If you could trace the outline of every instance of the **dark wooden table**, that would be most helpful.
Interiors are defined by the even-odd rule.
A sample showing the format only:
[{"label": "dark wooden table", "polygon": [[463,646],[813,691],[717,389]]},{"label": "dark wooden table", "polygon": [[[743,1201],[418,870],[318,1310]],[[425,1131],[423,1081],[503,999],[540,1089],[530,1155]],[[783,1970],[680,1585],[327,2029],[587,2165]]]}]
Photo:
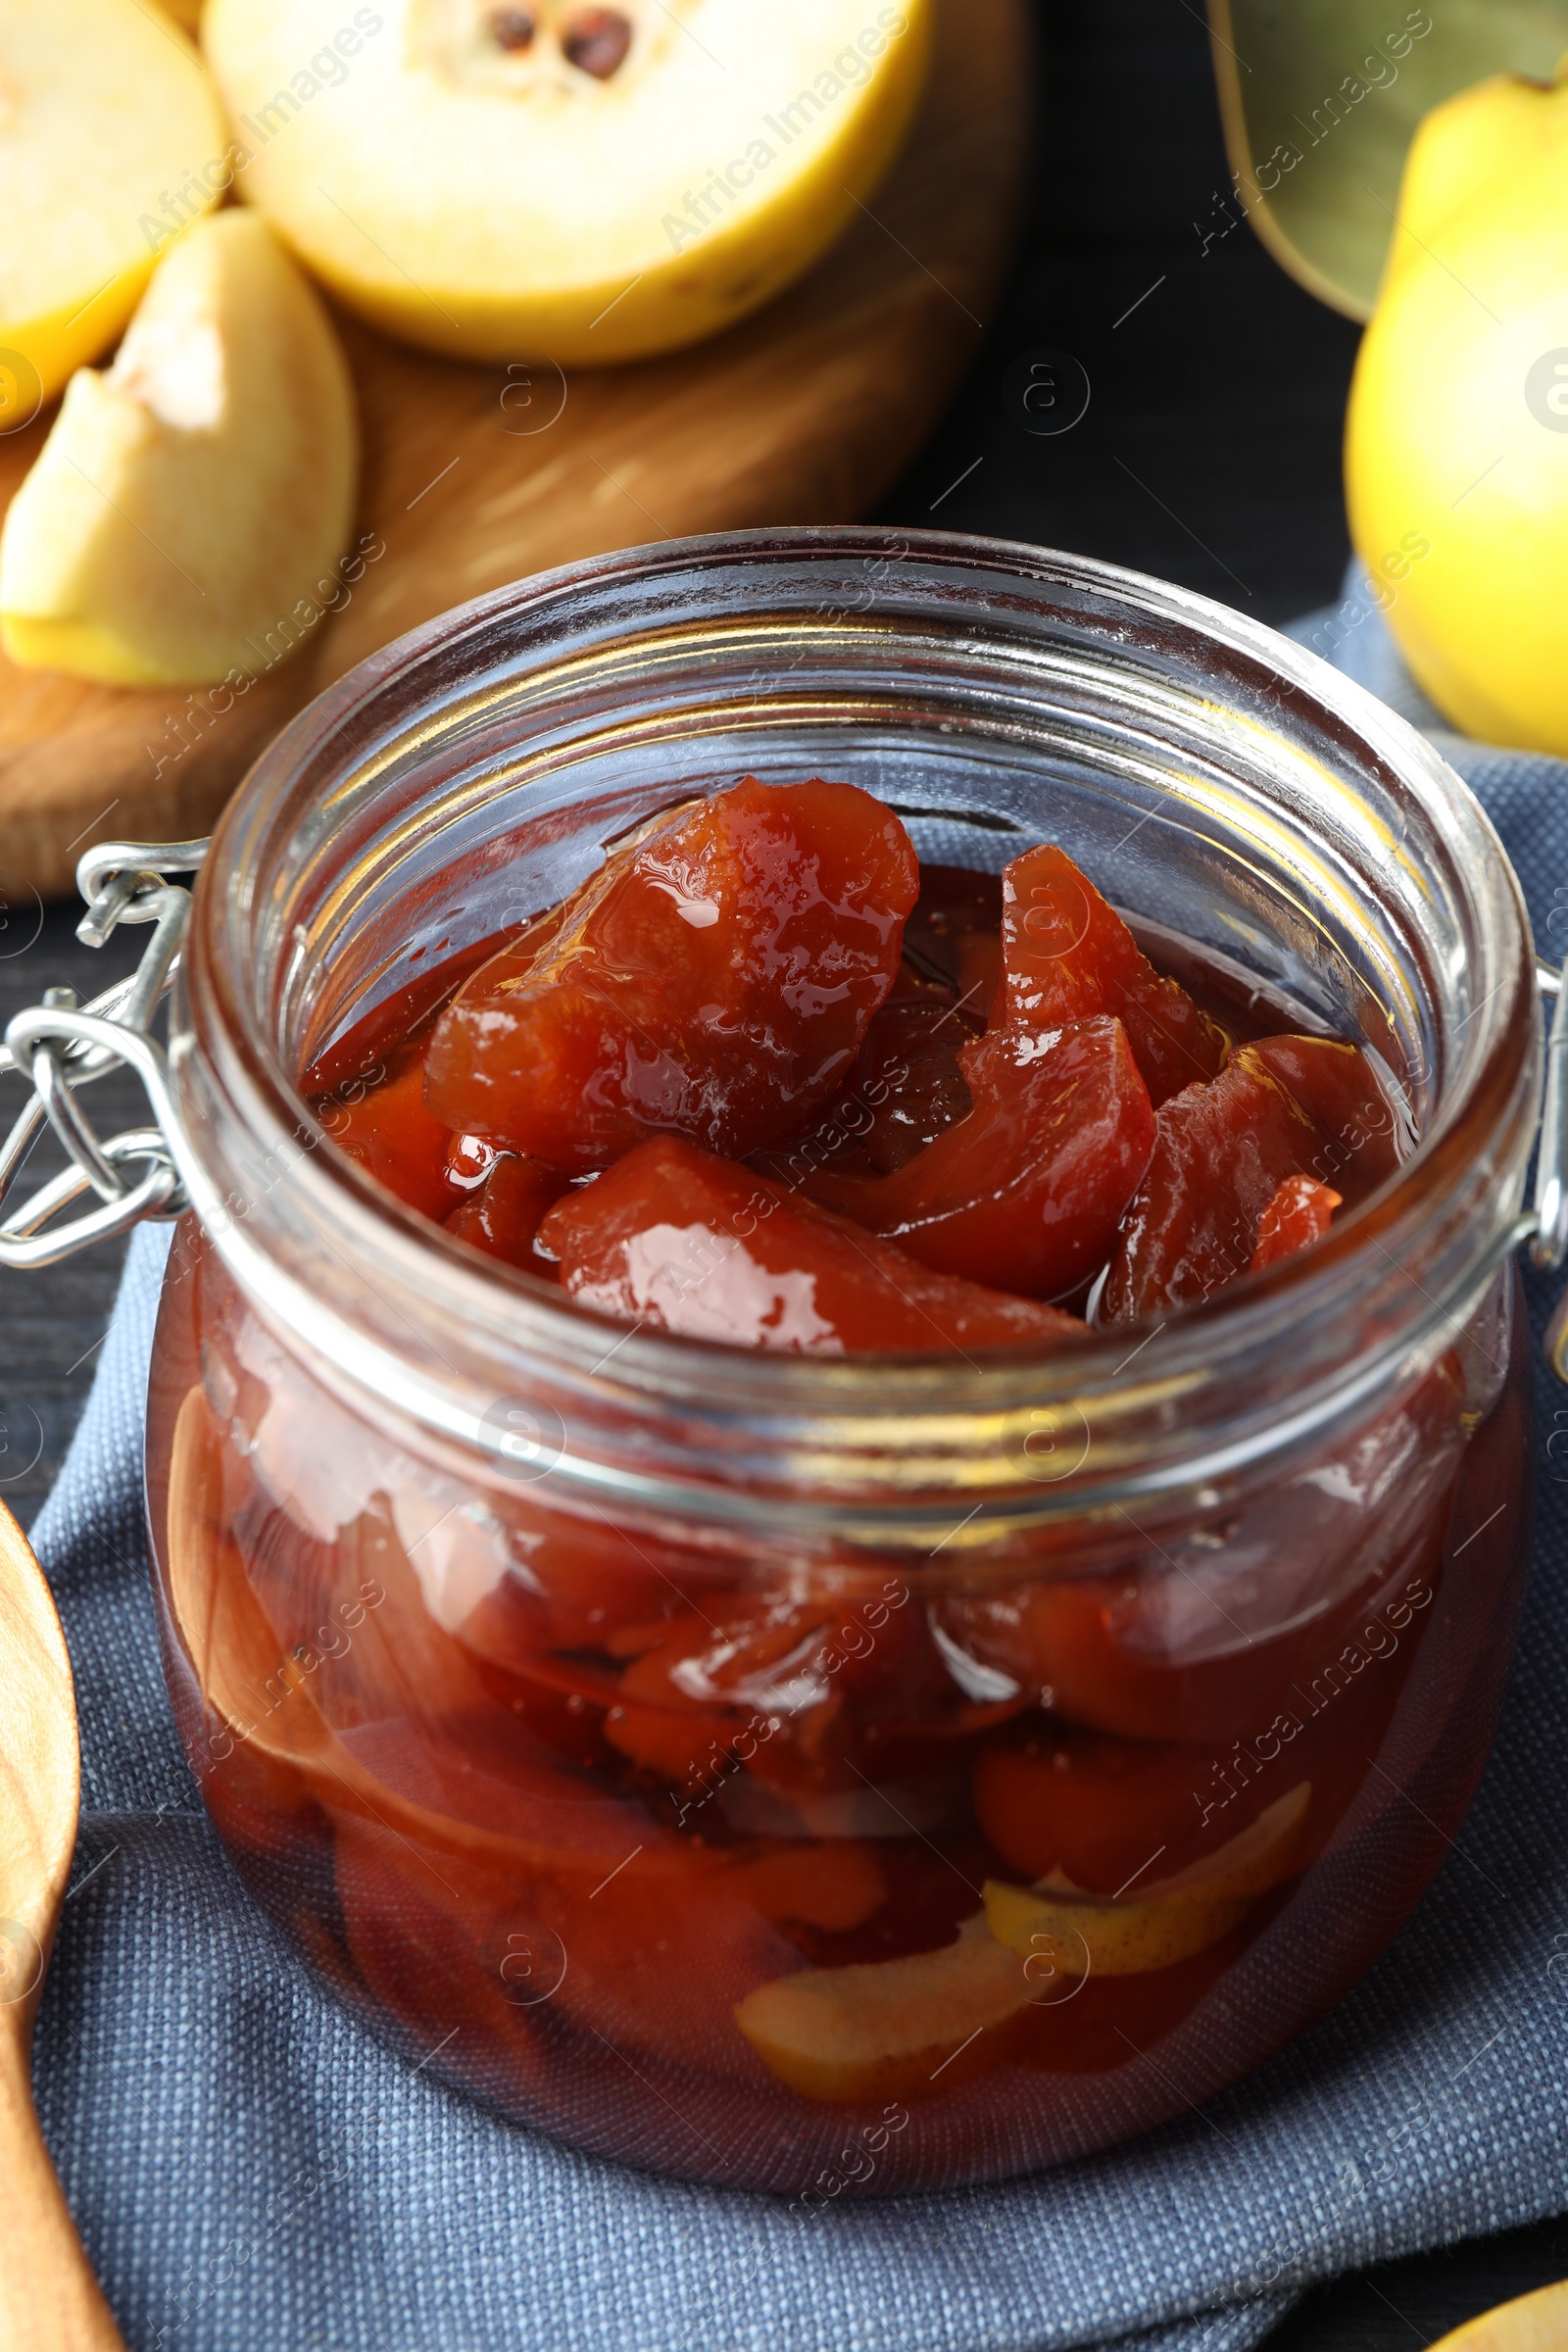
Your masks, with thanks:
[{"label": "dark wooden table", "polygon": [[[1358,331],[1294,286],[1242,226],[1203,251],[1197,221],[1210,228],[1227,177],[1200,0],[1040,0],[1041,128],[1034,183],[1012,284],[997,315],[978,323],[955,304],[952,332],[975,353],[967,387],[916,468],[883,510],[884,519],[1058,545],[1161,574],[1276,623],[1334,595],[1348,553],[1340,485],[1340,433]],[[108,1248],[35,1277],[0,1277],[0,1495],[29,1524],[53,1482],[87,1391],[123,1250]],[[1270,2352],[1406,2352],[1486,2307],[1568,2273],[1568,2222],[1553,2222],[1396,2263],[1312,2292],[1271,2340]],[[74,910],[26,901],[0,905],[0,1016],[62,981],[89,996],[135,958],[136,934],[94,956],[74,942]],[[1064,403],[1087,376],[1088,407],[1071,429],[1049,435],[1027,430],[1016,388],[1042,354]],[[94,1105],[113,1126],[142,1123],[137,1089],[123,1078],[107,1078]]]}]

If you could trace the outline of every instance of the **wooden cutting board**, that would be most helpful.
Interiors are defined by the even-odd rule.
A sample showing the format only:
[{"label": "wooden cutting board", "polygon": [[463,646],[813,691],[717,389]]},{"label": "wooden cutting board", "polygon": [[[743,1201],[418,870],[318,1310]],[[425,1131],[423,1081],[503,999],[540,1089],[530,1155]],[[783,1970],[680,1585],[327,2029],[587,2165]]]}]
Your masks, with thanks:
[{"label": "wooden cutting board", "polygon": [[[0,662],[0,897],[68,894],[76,858],[98,837],[172,840],[202,834],[260,749],[319,689],[373,650],[442,611],[529,572],[597,553],[700,531],[853,519],[870,511],[908,464],[980,350],[1004,270],[1026,156],[1030,79],[1028,0],[942,0],[927,100],[905,154],[840,243],[810,274],[764,311],[710,343],[645,364],[560,375],[455,364],[394,344],[349,318],[339,319],[359,391],[365,445],[361,527],[386,550],[354,586],[351,601],[219,716],[186,691],[107,688]],[[36,456],[51,414],[0,443],[0,512]]]}]

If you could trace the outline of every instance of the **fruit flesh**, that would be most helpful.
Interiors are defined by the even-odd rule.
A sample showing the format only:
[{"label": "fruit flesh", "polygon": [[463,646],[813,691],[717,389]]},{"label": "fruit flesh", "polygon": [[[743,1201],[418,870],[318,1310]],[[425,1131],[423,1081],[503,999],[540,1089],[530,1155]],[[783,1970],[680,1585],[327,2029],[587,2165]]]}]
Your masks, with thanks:
[{"label": "fruit flesh", "polygon": [[1082,1326],[1067,1315],[930,1268],[846,1220],[797,1200],[772,1181],[669,1137],[639,1145],[590,1187],[558,1205],[544,1221],[539,1238],[560,1262],[562,1284],[575,1300],[610,1315],[733,1346],[813,1353],[963,1351],[1023,1345],[1055,1346],[1082,1334]]},{"label": "fruit flesh", "polygon": [[298,646],[343,590],[337,567],[347,552],[358,480],[358,429],[352,387],[335,333],[318,297],[258,218],[230,209],[188,229],[163,260],[109,370],[76,372],[43,450],[10,505],[0,539],[0,633],[12,661],[126,686],[248,679]]},{"label": "fruit flesh", "polygon": [[1187,1871],[1144,1884],[1130,1901],[1087,1901],[1065,1879],[1050,1880],[1030,1890],[994,1881],[986,1888],[986,1918],[997,1939],[1024,1958],[1038,1957],[1037,1974],[1124,1977],[1152,1974],[1195,1956],[1238,1927],[1259,1895],[1291,1876],[1312,1792],[1304,1782],[1273,1802],[1251,1825]]},{"label": "fruit flesh", "polygon": [[1176,981],[1156,973],[1122,922],[1083,872],[1054,845],[1045,844],[1011,863],[1004,877],[1002,1018],[1039,1030],[1103,1013],[1121,1020],[1155,1107],[1188,1085],[1216,1076],[1225,1059],[1225,1040],[1218,1027]]},{"label": "fruit flesh", "polygon": [[[1125,923],[1058,848],[1042,844],[996,879],[939,867],[920,873],[899,821],[862,791],[822,781],[771,788],[753,779],[646,822],[573,894],[488,952],[473,949],[428,979],[426,1008],[391,1041],[386,1075],[339,1124],[362,1160],[380,1152],[395,1189],[463,1238],[605,1313],[731,1344],[819,1352],[956,1348],[1064,1341],[1078,1326],[1019,1315],[1024,1300],[1044,1300],[1116,1322],[1190,1301],[1308,1247],[1396,1170],[1401,1150],[1396,1114],[1360,1051],[1325,1037],[1246,1033],[1234,1003],[1218,1017],[1145,956]],[[1194,1057],[1215,1073],[1151,1101]],[[402,1113],[423,1069],[424,1109]]]},{"label": "fruit flesh", "polygon": [[1249,1269],[1251,1273],[1263,1271],[1323,1238],[1329,1230],[1333,1212],[1344,1204],[1342,1196],[1312,1176],[1300,1174],[1285,1178],[1260,1215],[1257,1241]]},{"label": "fruit flesh", "polygon": [[786,1140],[821,1110],[847,1073],[898,971],[902,927],[917,894],[916,862],[900,823],[858,788],[818,782],[779,789],[749,780],[656,826],[611,858],[569,905],[558,931],[519,973],[509,952],[474,974],[440,1019],[426,1059],[426,1098],[439,1117],[567,1169],[596,1169],[655,1130],[674,1130],[724,1155],[739,1156]]},{"label": "fruit flesh", "polygon": [[1028,2005],[1032,1989],[1021,1959],[997,1938],[982,1914],[966,1924],[956,1942],[938,1951],[889,1962],[793,1974],[754,1990],[737,2008],[735,2022],[777,2078],[811,2099],[858,2106],[921,2093],[937,2068],[959,2059],[964,2044],[991,2028],[993,2055],[996,2027],[1004,2026]]},{"label": "fruit flesh", "polygon": [[[28,373],[13,397],[25,413],[0,414],[0,427],[12,430],[117,338],[140,296],[161,251],[186,222],[215,204],[222,191],[226,134],[219,99],[195,50],[154,5],[135,0],[11,0],[0,20],[0,211],[13,229],[0,248],[0,349],[20,355]],[[179,209],[166,210],[174,191]]]},{"label": "fruit flesh", "polygon": [[[757,1525],[737,1544],[697,1523],[580,1506],[551,1480],[442,1485],[265,1349],[207,1264],[170,1295],[193,1314],[205,1352],[159,1358],[170,1384],[207,1379],[246,1435],[212,1419],[199,1559],[210,1582],[181,1602],[181,1624],[248,1623],[252,1684],[283,1671],[290,1693],[216,1772],[215,1810],[247,1869],[334,1949],[344,1982],[429,2050],[460,2017],[472,2022],[442,2065],[510,2111],[647,2160],[669,2107],[698,2098],[715,2173],[786,2129],[801,2148],[875,2129],[878,2186],[925,2179],[896,2118],[928,2101],[942,2139],[1058,2110],[1097,2114],[1096,2135],[1129,2129],[1127,2042],[1194,2047],[1260,2010],[1248,1970],[1282,1908],[1297,1943],[1384,1937],[1404,1897],[1361,1875],[1362,1902],[1315,1892],[1324,1854],[1348,1870],[1368,1803],[1407,1813],[1371,1770],[1431,1660],[1475,1646],[1458,1602],[1497,1568],[1477,1544],[1446,1565],[1443,1541],[1468,1431],[1466,1374],[1450,1357],[1292,1476],[1189,1529],[1121,1527],[1084,1552],[1018,1541],[970,1569],[958,1544],[879,1555]],[[880,967],[888,984],[823,1119],[746,1164],[671,1133],[642,1136],[597,1170],[532,1163],[479,1134],[466,1099],[417,1131],[415,1171],[457,1239],[500,1184],[517,1187],[515,1221],[493,1215],[485,1243],[537,1284],[609,1315],[607,1349],[638,1324],[727,1345],[820,1353],[1079,1347],[1082,1324],[1017,1293],[977,1288],[810,1201],[793,1164],[904,1182],[981,1107],[986,1060],[1015,1077],[1016,1030],[997,998],[960,1009],[984,957],[987,893],[926,878]],[[1235,1034],[1227,1051],[1290,1142],[1320,1155],[1303,1203],[1314,1233],[1335,1192],[1348,1212],[1398,1159],[1395,1121],[1360,1058],[1325,1040]],[[347,1103],[356,1140],[388,1145],[453,993],[494,957],[468,956],[394,1000],[396,1052],[368,1026],[316,1065],[323,1113]],[[384,1596],[349,1655],[306,1669],[321,1599],[357,1590],[369,1562]],[[497,1996],[498,1953],[532,1971],[558,1939],[567,1972],[537,2011]],[[506,975],[527,987],[571,926],[547,914],[503,949]],[[1298,1170],[1261,1190],[1287,1241],[1304,1189]],[[711,1076],[749,1067],[743,1029],[710,1036]],[[1108,1052],[1120,1023],[1096,1011],[1065,1025]],[[861,1120],[851,1102],[873,1065],[885,1090]],[[940,1004],[964,1036],[953,1089]],[[1233,1118],[1230,1071],[1204,1085]],[[355,1101],[354,1068],[386,1073]]]},{"label": "fruit flesh", "polygon": [[1106,1321],[1127,1320],[1176,1305],[1197,1303],[1251,1268],[1264,1216],[1290,1179],[1314,1174],[1322,1191],[1330,1174],[1350,1203],[1365,1200],[1398,1165],[1393,1112],[1359,1051],[1335,1041],[1308,1037],[1266,1038],[1242,1048],[1214,1081],[1185,1089],[1162,1105],[1149,1170],[1125,1213],[1111,1260],[1101,1311]]},{"label": "fruit flesh", "polygon": [[1568,2282],[1557,2282],[1511,2300],[1474,2319],[1434,2344],[1433,2352],[1556,2352],[1568,2330]]},{"label": "fruit flesh", "polygon": [[[501,362],[546,357],[561,368],[607,366],[691,342],[741,318],[800,275],[855,218],[902,144],[923,83],[930,41],[931,0],[868,10],[857,0],[800,0],[791,9],[759,10],[747,0],[686,0],[678,12],[632,0],[612,11],[545,3],[525,12],[495,12],[447,0],[388,0],[371,34],[365,10],[344,71],[257,151],[236,183],[345,305],[391,332],[451,355]],[[261,121],[321,40],[315,0],[212,0],[203,22],[204,46],[233,117]],[[491,29],[497,13],[532,19],[532,35]],[[632,32],[619,63],[609,63],[618,42],[612,17]]]},{"label": "fruit flesh", "polygon": [[1015,1021],[964,1046],[957,1056],[973,1106],[895,1171],[879,1179],[822,1177],[814,1194],[938,1270],[1047,1299],[1066,1299],[1083,1289],[1106,1261],[1121,1215],[1149,1163],[1155,1136],[1153,1108],[1119,1021],[1102,1016],[1041,1031]]},{"label": "fruit flesh", "polygon": [[481,1182],[445,1220],[448,1232],[488,1255],[553,1280],[557,1261],[535,1248],[542,1221],[566,1188],[566,1179],[544,1163],[515,1154],[501,1153]]}]

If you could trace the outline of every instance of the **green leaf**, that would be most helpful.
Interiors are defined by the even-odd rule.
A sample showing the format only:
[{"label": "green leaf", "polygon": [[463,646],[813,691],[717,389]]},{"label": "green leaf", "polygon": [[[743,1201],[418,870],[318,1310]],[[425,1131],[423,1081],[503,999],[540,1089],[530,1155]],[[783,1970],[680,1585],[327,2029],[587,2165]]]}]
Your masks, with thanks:
[{"label": "green leaf", "polygon": [[1568,0],[1431,0],[1431,6],[1403,7],[1398,0],[1208,0],[1209,24],[1229,157],[1238,191],[1194,227],[1220,235],[1243,211],[1274,257],[1312,293],[1354,318],[1371,314],[1392,230],[1405,153],[1419,119],[1442,100],[1492,74],[1508,71],[1547,81],[1568,45]]}]

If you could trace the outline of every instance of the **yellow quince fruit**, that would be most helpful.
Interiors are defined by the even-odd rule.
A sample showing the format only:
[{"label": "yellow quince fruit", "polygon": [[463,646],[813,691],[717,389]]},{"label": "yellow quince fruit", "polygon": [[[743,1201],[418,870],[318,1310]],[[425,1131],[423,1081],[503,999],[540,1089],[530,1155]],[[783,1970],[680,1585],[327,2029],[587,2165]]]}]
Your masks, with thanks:
[{"label": "yellow quince fruit", "polygon": [[1568,2338],[1568,2282],[1558,2282],[1525,2295],[1481,2315],[1434,2344],[1431,2352],[1559,2352]]},{"label": "yellow quince fruit", "polygon": [[232,171],[225,161],[227,137],[216,89],[190,42],[152,0],[6,0],[0,11],[0,215],[8,225],[0,246],[0,431],[14,430],[121,333],[163,252],[183,226],[216,202]]},{"label": "yellow quince fruit", "polygon": [[1355,368],[1347,425],[1346,475],[1351,532],[1396,640],[1418,683],[1460,731],[1502,744],[1568,756],[1568,77],[1547,85],[1505,74],[1482,82],[1426,116],[1409,152],[1386,275]]},{"label": "yellow quince fruit", "polygon": [[381,0],[347,15],[339,0],[208,0],[202,41],[249,158],[236,184],[342,302],[395,335],[454,356],[498,363],[545,358],[564,367],[617,363],[691,342],[730,324],[796,279],[857,215],[901,144],[925,76],[933,0],[620,0],[612,7],[568,0]]}]

